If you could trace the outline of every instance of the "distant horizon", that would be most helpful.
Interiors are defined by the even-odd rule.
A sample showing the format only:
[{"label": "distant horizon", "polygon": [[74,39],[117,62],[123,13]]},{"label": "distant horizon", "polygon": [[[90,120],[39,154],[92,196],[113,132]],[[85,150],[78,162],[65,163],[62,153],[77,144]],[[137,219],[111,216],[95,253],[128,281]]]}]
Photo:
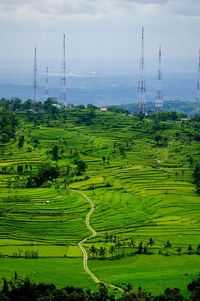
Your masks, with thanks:
[{"label": "distant horizon", "polygon": [[[67,72],[95,72],[109,72],[120,72],[120,68],[123,73],[127,73],[136,74],[139,72],[139,59],[130,59],[126,58],[114,59],[107,58],[99,59],[86,59],[82,58],[76,59],[67,57],[66,62]],[[197,74],[198,64],[198,54],[196,57],[189,59],[179,59],[175,58],[167,59],[164,56],[162,59],[162,70],[168,74],[184,73],[191,72]],[[26,71],[33,71],[33,59],[16,59],[4,58],[0,57],[0,73],[6,70],[13,71],[11,70]],[[54,58],[48,59],[42,58],[38,55],[37,59],[38,63],[38,70],[40,71],[45,70],[46,66],[50,67],[49,68],[49,72],[53,71],[54,73],[56,69],[56,71],[61,73],[62,57],[58,58]],[[156,73],[158,70],[158,56],[152,59],[145,58],[145,73]]]},{"label": "distant horizon", "polygon": [[[113,73],[115,74],[109,73],[100,73],[94,74],[82,73],[75,75],[67,75],[67,102],[73,104],[86,104],[90,103],[102,105],[123,104],[132,103],[137,101],[137,95],[138,75],[133,73]],[[14,97],[18,97],[24,100],[33,99],[33,70],[19,72],[18,70],[13,70],[13,72],[0,70],[0,98],[4,97],[9,99]],[[197,78],[196,73],[180,72],[182,73],[166,74],[168,73],[163,74],[163,94],[164,100],[169,99],[173,99],[189,101],[196,101],[197,85]],[[157,83],[157,73],[146,73],[145,77],[146,81],[146,101],[155,101]],[[57,74],[49,75],[49,95],[56,98],[60,98],[61,78],[61,74],[58,72]],[[38,77],[38,88],[37,92],[38,98],[42,101],[44,101],[45,93],[45,76],[44,72],[39,72]]]}]

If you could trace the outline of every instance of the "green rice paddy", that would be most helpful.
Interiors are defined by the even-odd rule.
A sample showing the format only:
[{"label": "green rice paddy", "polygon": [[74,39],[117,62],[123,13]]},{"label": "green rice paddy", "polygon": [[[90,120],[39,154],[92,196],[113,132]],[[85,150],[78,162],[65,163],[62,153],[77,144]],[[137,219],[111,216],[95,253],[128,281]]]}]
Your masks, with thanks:
[{"label": "green rice paddy", "polygon": [[[16,269],[22,276],[27,275],[34,280],[52,282],[59,286],[70,284],[94,289],[95,285],[83,270],[81,252],[77,243],[90,234],[85,224],[85,218],[89,208],[87,201],[74,190],[81,190],[92,199],[95,205],[95,211],[91,218],[91,225],[97,232],[97,236],[87,243],[88,251],[92,244],[98,247],[104,246],[108,249],[114,242],[105,242],[105,232],[123,241],[134,240],[137,244],[141,241],[146,244],[150,237],[154,239],[153,255],[130,255],[131,251],[122,259],[90,259],[89,264],[92,271],[103,281],[117,285],[125,285],[130,282],[136,287],[140,286],[152,292],[160,292],[167,286],[177,286],[181,289],[200,272],[200,255],[186,255],[187,246],[191,244],[194,250],[200,242],[200,197],[195,191],[192,177],[193,169],[188,159],[191,155],[197,163],[200,157],[200,145],[198,141],[190,140],[181,123],[173,122],[165,122],[168,126],[162,132],[170,139],[165,147],[157,147],[152,130],[152,120],[146,119],[140,122],[137,117],[129,117],[109,112],[105,114],[98,113],[94,124],[90,126],[76,124],[77,115],[67,120],[38,126],[25,122],[18,129],[18,136],[22,134],[26,137],[23,149],[18,149],[16,140],[2,146],[0,167],[0,276],[10,277]],[[58,165],[63,175],[45,188],[24,188],[28,176],[36,174],[41,165],[46,162]],[[86,176],[74,176],[72,182],[65,188],[64,181],[64,173],[68,166],[75,168],[74,158],[77,153],[80,158],[86,162],[87,166]],[[51,148],[56,143],[62,152],[57,162],[52,161]],[[170,241],[172,246],[168,256],[158,254],[166,241]],[[38,250],[39,259],[24,259],[24,253],[33,250]],[[23,173],[19,174],[17,170],[18,165],[23,165]],[[177,255],[176,250],[179,246],[183,250],[183,254]],[[34,138],[39,139],[39,144],[35,147]],[[188,130],[192,130],[190,125],[185,125]]]}]

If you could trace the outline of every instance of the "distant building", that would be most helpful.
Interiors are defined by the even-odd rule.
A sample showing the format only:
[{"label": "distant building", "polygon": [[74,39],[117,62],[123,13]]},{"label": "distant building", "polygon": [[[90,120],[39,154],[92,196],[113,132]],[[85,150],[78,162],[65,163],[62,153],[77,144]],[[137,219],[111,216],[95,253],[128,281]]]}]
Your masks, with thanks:
[{"label": "distant building", "polygon": [[52,106],[58,108],[56,109],[60,109],[60,111],[63,107],[63,105],[55,103],[53,103]]},{"label": "distant building", "polygon": [[100,111],[103,112],[107,112],[107,108],[106,107],[102,107],[101,109],[100,107]]}]

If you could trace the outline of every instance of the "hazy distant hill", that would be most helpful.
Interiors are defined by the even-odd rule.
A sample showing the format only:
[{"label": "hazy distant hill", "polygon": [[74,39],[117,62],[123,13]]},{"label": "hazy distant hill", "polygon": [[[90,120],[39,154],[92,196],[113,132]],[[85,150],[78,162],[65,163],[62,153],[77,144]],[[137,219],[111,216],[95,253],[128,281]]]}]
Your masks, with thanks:
[{"label": "hazy distant hill", "polygon": [[[137,74],[131,73],[122,74],[120,73],[92,72],[84,73],[79,71],[67,74],[67,99],[69,104],[86,104],[91,103],[98,106],[119,105],[124,105],[138,102],[137,101],[137,88],[138,78]],[[180,102],[174,102],[174,100],[189,101],[195,101],[196,95],[196,77],[195,73],[182,73],[180,74],[165,74],[163,81],[163,96],[165,100],[173,100],[165,103],[167,109],[169,108],[167,103],[170,103],[170,109],[175,110],[178,104],[178,110],[190,113],[194,110],[186,105],[180,107]],[[33,97],[33,83],[32,72],[27,73],[7,72],[0,71],[0,97],[10,98],[17,97],[26,100]],[[153,103],[155,99],[157,83],[156,78],[156,74],[152,73],[146,74],[146,100]],[[59,98],[60,90],[60,73],[51,73],[49,76],[49,95],[52,97]],[[39,74],[38,83],[38,100],[44,101],[45,81],[44,74]]]},{"label": "hazy distant hill", "polygon": [[[166,111],[174,111],[181,112],[187,114],[195,114],[195,111],[196,107],[195,102],[187,101],[173,100],[175,101],[164,101],[163,104],[163,110]],[[135,103],[131,104],[127,104],[119,106],[119,107],[127,110],[131,112],[137,112],[138,110],[137,104]],[[146,110],[149,111],[154,111],[155,109],[155,102],[147,102],[146,105]]]}]

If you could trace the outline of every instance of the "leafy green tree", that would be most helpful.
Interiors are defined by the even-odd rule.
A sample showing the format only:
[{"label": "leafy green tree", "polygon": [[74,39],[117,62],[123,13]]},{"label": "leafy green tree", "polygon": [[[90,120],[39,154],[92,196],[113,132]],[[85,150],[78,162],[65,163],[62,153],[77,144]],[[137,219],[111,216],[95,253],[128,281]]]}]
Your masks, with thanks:
[{"label": "leafy green tree", "polygon": [[10,102],[11,109],[14,111],[20,110],[21,109],[22,101],[22,100],[16,97],[14,98],[12,98]]},{"label": "leafy green tree", "polygon": [[54,145],[52,149],[52,160],[57,161],[59,158],[59,147],[56,145]]},{"label": "leafy green tree", "polygon": [[0,103],[0,143],[5,143],[9,142],[10,139],[15,137],[15,131],[18,123],[17,122],[16,115],[12,112],[10,110],[9,106],[9,102],[6,100],[1,100]]},{"label": "leafy green tree", "polygon": [[165,288],[164,294],[163,296],[159,296],[158,299],[158,300],[163,301],[183,301],[184,299],[182,295],[180,293],[180,289],[176,288],[170,289],[172,288],[167,288],[166,290]]},{"label": "leafy green tree", "polygon": [[8,295],[9,291],[9,284],[7,279],[5,278],[3,278],[3,282],[2,293],[4,295]]},{"label": "leafy green tree", "polygon": [[102,156],[102,160],[103,164],[105,164],[106,158],[105,156]]},{"label": "leafy green tree", "polygon": [[168,143],[168,137],[160,134],[161,133],[156,133],[155,138],[154,136],[155,143],[156,141],[157,146],[162,147],[166,147]]},{"label": "leafy green tree", "polygon": [[194,182],[196,186],[196,190],[199,194],[200,190],[200,164],[197,164],[195,167],[193,174],[193,175]]},{"label": "leafy green tree", "polygon": [[23,165],[19,165],[18,164],[17,169],[18,174],[22,174],[23,172]]},{"label": "leafy green tree", "polygon": [[26,185],[27,188],[36,187],[41,187],[44,183],[48,181],[52,181],[57,178],[59,177],[60,173],[59,168],[54,166],[52,166],[49,164],[43,164],[40,169],[38,174],[28,177]]},{"label": "leafy green tree", "polygon": [[190,167],[193,167],[194,160],[192,156],[190,154],[189,159]]},{"label": "leafy green tree", "polygon": [[193,301],[199,301],[200,299],[200,278],[198,279],[193,281],[187,286],[189,287],[187,287],[190,292],[192,292],[192,294],[190,300]]},{"label": "leafy green tree", "polygon": [[103,301],[107,301],[109,300],[109,296],[107,287],[102,283],[101,283],[99,287],[98,299],[96,300]]},{"label": "leafy green tree", "polygon": [[9,142],[10,138],[9,137],[6,133],[2,133],[0,136],[0,143],[5,143]]},{"label": "leafy green tree", "polygon": [[77,167],[76,170],[76,174],[79,175],[83,174],[86,170],[87,169],[87,165],[83,160],[79,159],[80,160],[76,160]]},{"label": "leafy green tree", "polygon": [[25,140],[24,135],[20,135],[18,142],[18,148],[23,148],[24,142]]},{"label": "leafy green tree", "polygon": [[34,145],[34,149],[38,147],[40,143],[40,141],[38,137],[34,137],[33,140]]}]

